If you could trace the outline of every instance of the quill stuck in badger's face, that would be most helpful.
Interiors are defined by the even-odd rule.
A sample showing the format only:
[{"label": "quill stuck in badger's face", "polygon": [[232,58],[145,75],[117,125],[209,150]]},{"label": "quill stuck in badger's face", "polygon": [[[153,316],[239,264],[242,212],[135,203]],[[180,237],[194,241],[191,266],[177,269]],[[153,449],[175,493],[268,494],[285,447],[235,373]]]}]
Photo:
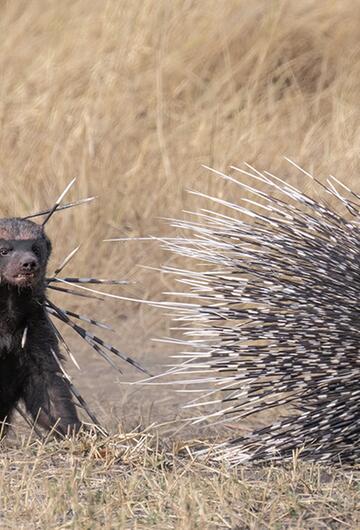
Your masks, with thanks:
[{"label": "quill stuck in badger's face", "polygon": [[47,262],[51,251],[51,244],[42,227],[30,221],[17,218],[11,218],[9,219],[0,219],[0,285],[8,285],[9,287],[28,288],[34,288],[42,284],[45,276]]}]

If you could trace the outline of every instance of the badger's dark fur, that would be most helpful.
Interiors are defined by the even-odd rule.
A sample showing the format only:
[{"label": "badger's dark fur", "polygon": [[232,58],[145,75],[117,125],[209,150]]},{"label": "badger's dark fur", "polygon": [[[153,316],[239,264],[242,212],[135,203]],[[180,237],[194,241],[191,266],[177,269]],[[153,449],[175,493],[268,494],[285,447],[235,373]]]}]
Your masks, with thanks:
[{"label": "badger's dark fur", "polygon": [[44,308],[45,294],[45,278],[46,268],[51,249],[51,244],[42,227],[30,221],[16,218],[0,220],[0,422],[2,422],[2,434],[6,432],[14,410],[19,402],[23,402],[27,411],[40,426],[48,430],[55,426],[57,432],[62,435],[79,429],[80,423],[68,386],[61,373],[55,356],[60,356],[57,340],[51,323]]}]

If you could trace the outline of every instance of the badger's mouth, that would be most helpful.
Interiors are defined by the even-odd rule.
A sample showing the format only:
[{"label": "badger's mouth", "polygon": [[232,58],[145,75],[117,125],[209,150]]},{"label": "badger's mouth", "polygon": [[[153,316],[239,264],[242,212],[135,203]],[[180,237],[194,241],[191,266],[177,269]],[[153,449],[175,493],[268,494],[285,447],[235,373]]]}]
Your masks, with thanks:
[{"label": "badger's mouth", "polygon": [[15,274],[10,278],[8,278],[9,283],[16,286],[23,287],[30,286],[34,284],[38,276],[39,275],[33,272],[21,272],[16,274]]}]

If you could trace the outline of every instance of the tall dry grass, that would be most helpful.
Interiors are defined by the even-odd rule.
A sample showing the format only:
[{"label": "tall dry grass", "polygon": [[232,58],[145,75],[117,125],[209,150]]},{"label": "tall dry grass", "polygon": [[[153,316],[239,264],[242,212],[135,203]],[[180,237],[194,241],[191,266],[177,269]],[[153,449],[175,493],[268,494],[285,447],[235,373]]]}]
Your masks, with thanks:
[{"label": "tall dry grass", "polygon": [[126,276],[137,262],[147,263],[155,258],[142,248],[110,245],[100,254],[95,242],[106,236],[163,233],[165,229],[157,217],[178,215],[186,202],[185,189],[189,187],[221,194],[223,184],[202,170],[201,163],[224,169],[243,160],[287,173],[288,169],[282,162],[282,155],[291,156],[307,168],[326,175],[330,171],[356,185],[359,165],[360,5],[351,1],[295,2],[274,1],[206,0],[200,2],[185,0],[133,2],[129,0],[87,1],[19,1],[1,3],[0,64],[1,77],[0,206],[2,215],[23,214],[48,204],[74,175],[79,177],[76,195],[94,194],[100,196],[95,206],[57,216],[49,228],[60,254],[80,240],[84,240],[83,259],[76,264],[89,271],[111,271]]}]

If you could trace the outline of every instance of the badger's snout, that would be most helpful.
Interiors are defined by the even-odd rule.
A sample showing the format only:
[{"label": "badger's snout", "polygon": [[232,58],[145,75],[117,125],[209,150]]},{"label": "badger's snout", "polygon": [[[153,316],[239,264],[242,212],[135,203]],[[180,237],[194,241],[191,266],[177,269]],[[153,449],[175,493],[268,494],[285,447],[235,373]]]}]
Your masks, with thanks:
[{"label": "badger's snout", "polygon": [[32,273],[36,272],[39,268],[39,263],[37,258],[33,253],[27,252],[20,258],[19,263],[19,269],[23,272],[28,273]]},{"label": "badger's snout", "polygon": [[22,287],[29,287],[34,285],[38,280],[40,276],[40,265],[39,260],[33,252],[29,251],[15,251],[8,257],[2,269],[2,280],[11,285]]}]

